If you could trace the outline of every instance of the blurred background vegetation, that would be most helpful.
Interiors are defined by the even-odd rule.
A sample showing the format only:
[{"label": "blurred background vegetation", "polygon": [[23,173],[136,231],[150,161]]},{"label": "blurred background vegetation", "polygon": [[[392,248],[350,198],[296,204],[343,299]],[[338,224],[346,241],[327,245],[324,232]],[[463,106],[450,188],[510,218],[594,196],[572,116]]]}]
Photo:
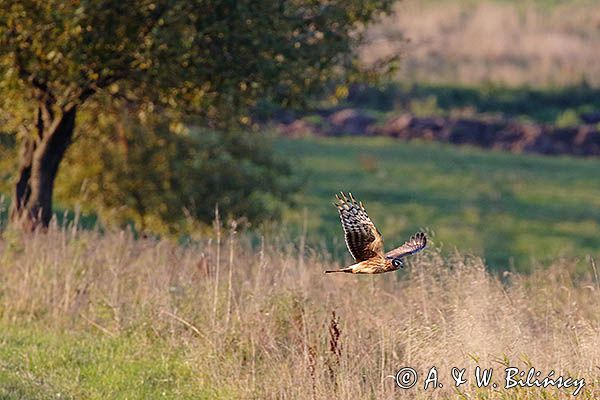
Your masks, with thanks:
[{"label": "blurred background vegetation", "polygon": [[[291,118],[319,124],[327,113],[346,107],[362,111],[378,124],[395,115],[512,119],[557,127],[570,127],[588,123],[585,116],[600,112],[600,29],[600,2],[581,0],[556,1],[426,0],[347,2],[217,2],[140,1],[125,7],[117,1],[75,2],[75,11],[62,2],[19,2],[0,0],[0,73],[0,194],[0,228],[4,228],[19,166],[19,148],[35,135],[35,105],[40,101],[39,82],[47,82],[56,98],[50,108],[58,115],[69,102],[77,103],[76,128],[54,184],[56,218],[77,219],[86,226],[129,226],[138,232],[176,237],[207,235],[218,206],[222,217],[258,231],[274,224],[294,236],[306,233],[309,246],[328,248],[341,258],[347,257],[332,199],[335,191],[351,191],[362,199],[390,245],[421,228],[432,231],[434,245],[449,251],[456,248],[484,256],[492,268],[525,270],[555,258],[600,255],[600,182],[596,177],[600,167],[598,158],[548,157],[461,148],[436,143],[404,142],[386,138],[280,138],[277,124]],[[89,98],[72,100],[77,88],[92,90]]]},{"label": "blurred background vegetation", "polygon": [[[259,100],[284,107],[305,103],[329,84],[375,71],[359,67],[355,49],[363,42],[366,25],[391,9],[392,0],[314,2],[141,0],[126,3],[118,1],[0,1],[0,121],[3,133],[17,138],[3,142],[17,159],[2,161],[15,172],[6,188],[14,185],[11,215],[12,225],[28,230],[49,225],[58,166],[62,164],[58,191],[67,207],[76,201],[101,216],[104,223],[133,223],[138,230],[175,234],[188,233],[183,226],[210,222],[218,205],[225,216],[258,221],[277,216],[278,203],[287,198],[289,169],[265,149],[261,135],[242,132],[254,128],[250,113]],[[66,153],[69,161],[62,163]]]},{"label": "blurred background vegetation", "polygon": [[363,49],[362,56],[365,60],[376,59],[384,55],[400,52],[403,56],[398,77],[404,81],[432,82],[479,86],[483,83],[492,83],[515,86],[558,87],[577,85],[584,81],[597,87],[600,82],[600,66],[597,49],[600,45],[600,3],[593,0],[406,0],[396,4],[396,12],[374,27],[369,34],[371,45]]},{"label": "blurred background vegetation", "polygon": [[[567,157],[528,156],[430,143],[404,143],[391,138],[369,138],[351,137],[278,141],[278,148],[283,154],[294,152],[298,162],[308,174],[301,203],[307,210],[308,242],[323,243],[323,238],[330,238],[327,246],[339,258],[346,258],[343,237],[339,233],[339,219],[331,204],[332,185],[350,190],[365,203],[370,216],[377,224],[389,246],[401,242],[404,238],[420,229],[429,230],[432,244],[448,254],[458,250],[484,256],[488,266],[494,269],[527,271],[562,257],[578,257],[585,263],[585,255],[597,255],[600,247],[600,185],[598,181],[599,160]],[[304,215],[292,210],[287,217],[302,227]]]},{"label": "blurred background vegetation", "polygon": [[64,168],[72,172],[58,177],[56,198],[63,207],[79,210],[87,215],[97,215],[104,224],[130,225],[137,231],[153,234],[182,235],[203,234],[215,217],[215,208],[219,209],[223,219],[237,219],[241,226],[278,219],[285,204],[291,201],[290,196],[300,183],[282,156],[273,152],[269,137],[238,128],[227,130],[213,130],[191,125],[183,132],[177,132],[177,126],[159,116],[151,115],[141,119],[117,112],[112,115],[92,116],[82,124],[87,133],[78,137],[66,158]]}]

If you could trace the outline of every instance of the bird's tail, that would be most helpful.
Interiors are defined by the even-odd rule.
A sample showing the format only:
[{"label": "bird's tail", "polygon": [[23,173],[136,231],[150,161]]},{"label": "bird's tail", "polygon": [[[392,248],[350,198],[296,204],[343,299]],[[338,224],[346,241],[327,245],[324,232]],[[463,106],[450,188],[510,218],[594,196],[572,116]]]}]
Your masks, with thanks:
[{"label": "bird's tail", "polygon": [[326,273],[336,273],[340,272],[347,273],[352,273],[352,269],[351,267],[347,267],[349,268],[345,268],[336,270],[329,270],[323,271]]}]

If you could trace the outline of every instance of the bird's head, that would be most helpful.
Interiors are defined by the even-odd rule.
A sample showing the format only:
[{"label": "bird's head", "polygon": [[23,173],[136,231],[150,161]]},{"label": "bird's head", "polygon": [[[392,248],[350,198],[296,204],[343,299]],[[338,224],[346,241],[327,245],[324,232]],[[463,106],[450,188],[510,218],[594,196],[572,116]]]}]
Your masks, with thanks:
[{"label": "bird's head", "polygon": [[400,258],[391,258],[391,262],[394,268],[398,269],[404,267],[404,264]]}]

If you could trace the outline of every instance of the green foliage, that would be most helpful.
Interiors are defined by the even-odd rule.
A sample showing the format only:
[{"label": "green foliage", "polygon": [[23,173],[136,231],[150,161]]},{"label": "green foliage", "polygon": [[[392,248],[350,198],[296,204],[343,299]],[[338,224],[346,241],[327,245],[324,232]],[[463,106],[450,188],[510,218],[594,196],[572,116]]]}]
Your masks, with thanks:
[{"label": "green foliage", "polygon": [[[199,113],[216,123],[230,120],[237,114],[242,114],[261,97],[286,104],[307,99],[307,93],[319,91],[324,82],[355,70],[354,48],[362,40],[361,27],[377,16],[379,12],[388,10],[393,2],[384,0],[323,2],[269,1],[140,0],[129,2],[110,0],[65,2],[60,0],[44,1],[0,0],[0,66],[2,73],[1,87],[4,97],[8,94],[26,104],[34,98],[31,89],[42,89],[51,94],[59,107],[72,102],[79,103],[99,92],[129,100]],[[7,102],[3,106],[9,109],[16,109]]]},{"label": "green foliage", "polygon": [[437,104],[437,98],[434,96],[429,96],[423,99],[418,98],[409,102],[409,108],[410,112],[419,117],[429,117],[433,115],[439,115],[442,111]]},{"label": "green foliage", "polygon": [[[518,155],[431,143],[406,142],[385,138],[320,138],[307,140],[282,140],[278,145],[281,152],[295,154],[297,162],[309,176],[298,202],[308,209],[308,242],[321,247],[325,242],[339,257],[348,257],[342,237],[339,219],[331,201],[335,192],[350,191],[366,204],[369,214],[383,234],[389,247],[400,242],[420,228],[430,229],[434,233],[431,243],[451,252],[454,248],[484,256],[490,268],[529,270],[533,261],[546,262],[561,256],[573,256],[582,259],[588,254],[599,257],[600,239],[597,233],[600,219],[600,184],[597,178],[600,162],[596,159]],[[304,223],[302,210],[288,214],[287,220],[300,230]]]},{"label": "green foliage", "polygon": [[558,116],[555,123],[556,127],[570,127],[575,126],[581,123],[581,121],[578,115],[575,111],[571,109],[567,109],[560,114]]},{"label": "green foliage", "polygon": [[[363,39],[364,27],[382,12],[389,11],[393,0],[315,1],[311,2],[256,0],[235,1],[177,0],[81,0],[66,2],[59,0],[0,0],[0,119],[4,129],[41,154],[51,141],[53,125],[77,109],[77,125],[95,116],[105,130],[77,129],[79,150],[62,169],[62,181],[69,189],[63,191],[63,200],[74,202],[75,187],[89,180],[87,206],[100,206],[103,214],[111,206],[123,218],[133,219],[142,226],[170,231],[183,206],[188,207],[189,215],[205,220],[217,201],[228,214],[247,213],[250,219],[259,220],[273,210],[282,190],[272,183],[282,168],[267,155],[267,148],[244,134],[237,138],[237,127],[250,125],[249,111],[259,100],[280,105],[301,103],[322,90],[326,83],[356,76],[360,69],[354,52]],[[107,131],[113,110],[140,113],[157,117],[138,126],[128,126],[124,135],[131,144],[126,153],[110,140],[112,134]],[[195,125],[231,131],[226,134],[200,138],[200,129],[186,138],[176,136],[192,116]],[[235,206],[240,201],[255,204],[250,207]],[[61,135],[69,138],[68,128]]]},{"label": "green foliage", "polygon": [[391,111],[401,107],[418,113],[431,112],[431,115],[447,115],[458,110],[472,109],[476,113],[493,113],[515,118],[522,118],[544,123],[555,123],[560,121],[565,110],[569,110],[569,121],[576,122],[580,113],[600,109],[600,90],[586,85],[558,88],[536,88],[522,87],[514,88],[496,85],[469,86],[434,84],[405,84],[391,83],[386,85],[376,86],[356,86],[347,101],[353,106],[384,111]]},{"label": "green foliage", "polygon": [[297,187],[289,165],[280,157],[273,154],[270,141],[262,135],[240,131],[221,132],[197,128],[189,129],[180,124],[151,116],[138,117],[130,114],[121,113],[112,115],[89,116],[90,120],[83,124],[89,134],[78,137],[65,161],[64,172],[57,182],[57,197],[61,205],[74,208],[81,204],[84,212],[97,212],[104,223],[133,224],[141,230],[159,233],[188,233],[199,227],[195,221],[210,223],[215,217],[215,207],[219,208],[222,217],[238,219],[243,216],[246,222],[258,223],[279,216],[290,195]]},{"label": "green foliage", "polygon": [[9,181],[11,173],[16,167],[15,149],[16,150],[15,136],[10,134],[6,133],[0,131],[0,193],[10,193]]}]

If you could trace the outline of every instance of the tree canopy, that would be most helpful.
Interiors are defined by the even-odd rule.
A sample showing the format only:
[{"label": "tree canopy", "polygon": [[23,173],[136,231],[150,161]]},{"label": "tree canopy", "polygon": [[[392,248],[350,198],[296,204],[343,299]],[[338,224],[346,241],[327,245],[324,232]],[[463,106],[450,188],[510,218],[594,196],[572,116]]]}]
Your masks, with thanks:
[{"label": "tree canopy", "polygon": [[[261,99],[285,106],[304,101],[331,80],[343,78],[357,69],[355,49],[362,39],[361,30],[380,13],[389,11],[392,1],[382,0],[310,1],[228,0],[138,0],[125,2],[120,0],[0,0],[0,119],[2,131],[15,134],[21,147],[14,191],[11,216],[14,221],[33,227],[47,224],[50,217],[55,177],[59,166],[82,119],[117,112],[129,114],[133,121],[148,121],[148,114],[162,126],[179,127],[192,124],[218,130],[225,130],[250,124],[249,110]],[[149,148],[158,153],[156,133],[145,136]],[[86,146],[99,146],[99,142],[87,141]]]}]

